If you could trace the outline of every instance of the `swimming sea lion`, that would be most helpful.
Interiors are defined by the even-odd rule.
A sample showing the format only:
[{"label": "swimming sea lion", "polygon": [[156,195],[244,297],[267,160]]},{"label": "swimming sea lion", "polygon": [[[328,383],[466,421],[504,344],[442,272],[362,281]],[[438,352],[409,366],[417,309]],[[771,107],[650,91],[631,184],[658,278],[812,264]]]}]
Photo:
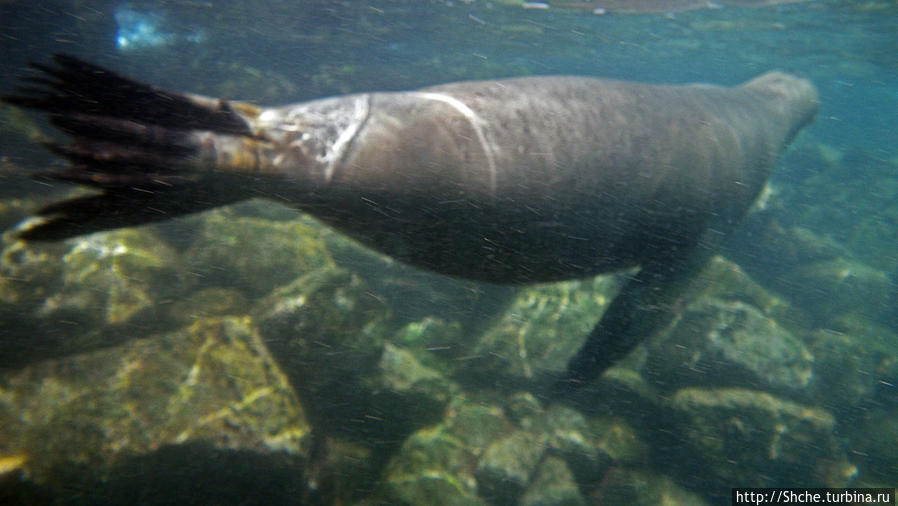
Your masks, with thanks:
[{"label": "swimming sea lion", "polygon": [[49,176],[101,189],[100,194],[59,202],[37,212],[44,220],[20,233],[27,240],[57,240],[85,233],[166,219],[252,197],[269,196],[292,204],[357,240],[398,260],[448,275],[496,283],[524,283],[563,280],[640,267],[603,316],[556,386],[556,391],[570,391],[601,373],[664,321],[682,283],[705,262],[718,238],[733,228],[763,188],[776,156],[819,109],[816,89],[809,81],[773,71],[732,89],[709,85],[663,86],[581,77],[538,77],[453,83],[406,92],[353,94],[281,107],[267,108],[159,90],[69,56],[57,55],[53,65],[34,65],[41,73],[20,96],[5,97],[6,102],[47,111],[53,124],[74,137],[72,144],[50,146],[73,163],[70,169]]}]

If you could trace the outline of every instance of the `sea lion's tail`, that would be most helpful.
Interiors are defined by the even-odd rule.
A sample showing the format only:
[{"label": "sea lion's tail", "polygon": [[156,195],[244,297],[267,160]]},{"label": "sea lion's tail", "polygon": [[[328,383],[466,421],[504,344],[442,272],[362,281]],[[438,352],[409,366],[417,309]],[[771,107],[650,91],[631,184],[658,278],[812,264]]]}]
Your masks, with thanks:
[{"label": "sea lion's tail", "polygon": [[29,84],[18,89],[18,95],[1,97],[7,103],[48,112],[51,123],[74,138],[70,144],[49,143],[48,148],[71,161],[70,168],[37,175],[51,179],[76,183],[100,189],[101,193],[55,203],[37,211],[42,220],[25,229],[19,236],[29,240],[58,240],[96,231],[157,221],[230,203],[249,197],[238,185],[228,184],[227,177],[217,170],[223,144],[235,151],[246,152],[245,144],[256,142],[248,120],[259,111],[252,106],[192,95],[171,93],[124,77],[108,70],[68,55],[56,54],[51,65],[31,64],[38,74],[23,79]]}]

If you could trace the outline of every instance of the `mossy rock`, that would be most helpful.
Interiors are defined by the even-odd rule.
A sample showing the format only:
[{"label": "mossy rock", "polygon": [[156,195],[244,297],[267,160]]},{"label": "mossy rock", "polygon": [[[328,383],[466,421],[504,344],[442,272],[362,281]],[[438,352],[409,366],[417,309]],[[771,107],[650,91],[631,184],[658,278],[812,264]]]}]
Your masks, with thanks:
[{"label": "mossy rock", "polygon": [[790,482],[817,483],[815,463],[821,460],[836,461],[844,460],[834,433],[835,419],[830,413],[819,408],[798,404],[766,393],[736,388],[718,389],[686,388],[676,392],[670,400],[677,417],[673,428],[681,437],[702,467],[706,480],[715,483],[740,483],[744,486],[786,486],[784,480]]},{"label": "mossy rock", "polygon": [[313,392],[330,383],[344,381],[376,370],[390,330],[385,323],[390,311],[376,298],[371,296],[366,284],[362,280],[345,269],[331,266],[314,270],[275,291],[255,305],[252,311],[253,317],[268,348],[290,377],[295,387],[302,392]]},{"label": "mossy rock", "polygon": [[178,255],[148,230],[132,228],[83,236],[73,241],[72,246],[62,259],[62,287],[45,301],[40,314],[48,318],[61,318],[77,322],[89,328],[106,325],[118,325],[156,318],[156,313],[161,301],[180,297],[190,284]]},{"label": "mossy rock", "polygon": [[198,235],[184,255],[192,273],[198,278],[202,286],[241,289],[248,297],[259,297],[267,294],[277,287],[285,285],[299,277],[317,269],[332,266],[333,262],[323,241],[321,229],[310,225],[301,220],[289,221],[273,221],[252,217],[234,217],[222,212],[208,214]]},{"label": "mossy rock", "polygon": [[485,504],[477,495],[476,481],[470,471],[474,457],[463,441],[455,437],[442,424],[436,427],[420,430],[406,439],[398,453],[391,461],[385,473],[384,488],[388,497],[398,503],[411,505],[431,503],[438,496],[441,503],[464,505]]},{"label": "mossy rock", "polygon": [[544,459],[540,464],[533,481],[521,497],[520,502],[521,506],[581,506],[587,504],[581,495],[573,474],[564,460],[551,456]]},{"label": "mossy rock", "polygon": [[533,384],[534,380],[544,379],[564,370],[570,357],[577,351],[601,316],[604,310],[618,290],[620,280],[615,276],[602,276],[597,278],[528,287],[520,291],[502,317],[485,332],[473,349],[462,373],[474,377],[488,377],[495,381],[495,375],[501,375],[512,388]]},{"label": "mossy rock", "polygon": [[[143,459],[146,466],[161,464],[167,459],[153,457],[161,448],[195,444],[209,452],[230,451],[248,452],[257,456],[288,455],[293,464],[301,466],[307,454],[310,428],[303,410],[283,374],[271,358],[247,318],[222,318],[201,320],[183,329],[101,350],[37,364],[6,375],[0,401],[4,415],[28,422],[0,426],[0,440],[17,441],[16,447],[3,450],[26,456],[24,468],[32,481],[60,493],[73,485],[71,481],[104,483],[121,479],[121,466],[134,459]],[[181,473],[177,468],[157,469],[145,468],[151,474]]]},{"label": "mossy rock", "polygon": [[684,488],[676,483],[672,478],[649,471],[626,468],[615,468],[608,473],[600,487],[596,489],[590,497],[593,504],[624,504],[636,506],[654,506],[658,505],[673,506],[701,506],[709,504],[701,496]]},{"label": "mossy rock", "polygon": [[685,387],[706,385],[733,386],[778,392],[787,392],[797,396],[807,388],[812,378],[813,356],[800,339],[755,307],[740,301],[729,301],[712,298],[702,298],[691,305],[679,315],[672,328],[661,337],[654,340],[648,345],[648,355],[643,372],[655,386],[669,392]]}]

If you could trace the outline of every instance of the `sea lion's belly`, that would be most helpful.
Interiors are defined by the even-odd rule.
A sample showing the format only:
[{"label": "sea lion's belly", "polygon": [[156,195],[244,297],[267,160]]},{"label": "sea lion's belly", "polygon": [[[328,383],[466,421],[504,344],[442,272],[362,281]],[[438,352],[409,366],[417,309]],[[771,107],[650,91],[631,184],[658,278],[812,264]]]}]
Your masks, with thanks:
[{"label": "sea lion's belly", "polygon": [[[596,208],[589,206],[553,211],[519,202],[513,213],[492,203],[473,202],[465,200],[432,202],[415,205],[408,202],[383,201],[375,197],[363,197],[360,206],[342,208],[345,213],[316,213],[320,219],[375,249],[403,262],[453,276],[499,283],[523,283],[561,280],[587,276],[636,266],[646,249],[648,236],[641,239],[634,237],[633,228],[626,225],[627,218],[602,216]],[[351,213],[353,222],[347,225],[347,219]]]}]

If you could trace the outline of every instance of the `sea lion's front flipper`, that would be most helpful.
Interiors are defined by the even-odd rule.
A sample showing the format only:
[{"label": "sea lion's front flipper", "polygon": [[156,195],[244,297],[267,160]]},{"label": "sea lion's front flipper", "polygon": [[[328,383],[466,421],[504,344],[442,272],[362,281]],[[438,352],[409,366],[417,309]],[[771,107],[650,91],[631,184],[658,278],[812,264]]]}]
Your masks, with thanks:
[{"label": "sea lion's front flipper", "polygon": [[564,374],[552,386],[550,394],[551,399],[562,398],[573,393],[603,373],[673,318],[675,312],[671,306],[676,304],[682,291],[713,255],[715,249],[703,244],[681,249],[672,255],[645,263],[636,275],[631,278],[613,300],[580,349],[570,361]]},{"label": "sea lion's front flipper", "polygon": [[1,97],[3,101],[19,106],[45,111],[54,125],[74,139],[67,145],[51,143],[48,147],[73,163],[68,169],[39,174],[39,177],[76,183],[100,189],[102,193],[56,203],[38,211],[41,221],[30,224],[19,236],[29,240],[59,240],[81,234],[157,221],[230,203],[248,197],[240,188],[227,182],[227,176],[219,173],[222,152],[247,152],[246,146],[258,143],[249,126],[254,107],[200,96],[170,92],[129,79],[103,68],[67,55],[55,55],[51,65],[33,64],[38,73],[25,79],[30,85],[18,88],[18,95]]}]

